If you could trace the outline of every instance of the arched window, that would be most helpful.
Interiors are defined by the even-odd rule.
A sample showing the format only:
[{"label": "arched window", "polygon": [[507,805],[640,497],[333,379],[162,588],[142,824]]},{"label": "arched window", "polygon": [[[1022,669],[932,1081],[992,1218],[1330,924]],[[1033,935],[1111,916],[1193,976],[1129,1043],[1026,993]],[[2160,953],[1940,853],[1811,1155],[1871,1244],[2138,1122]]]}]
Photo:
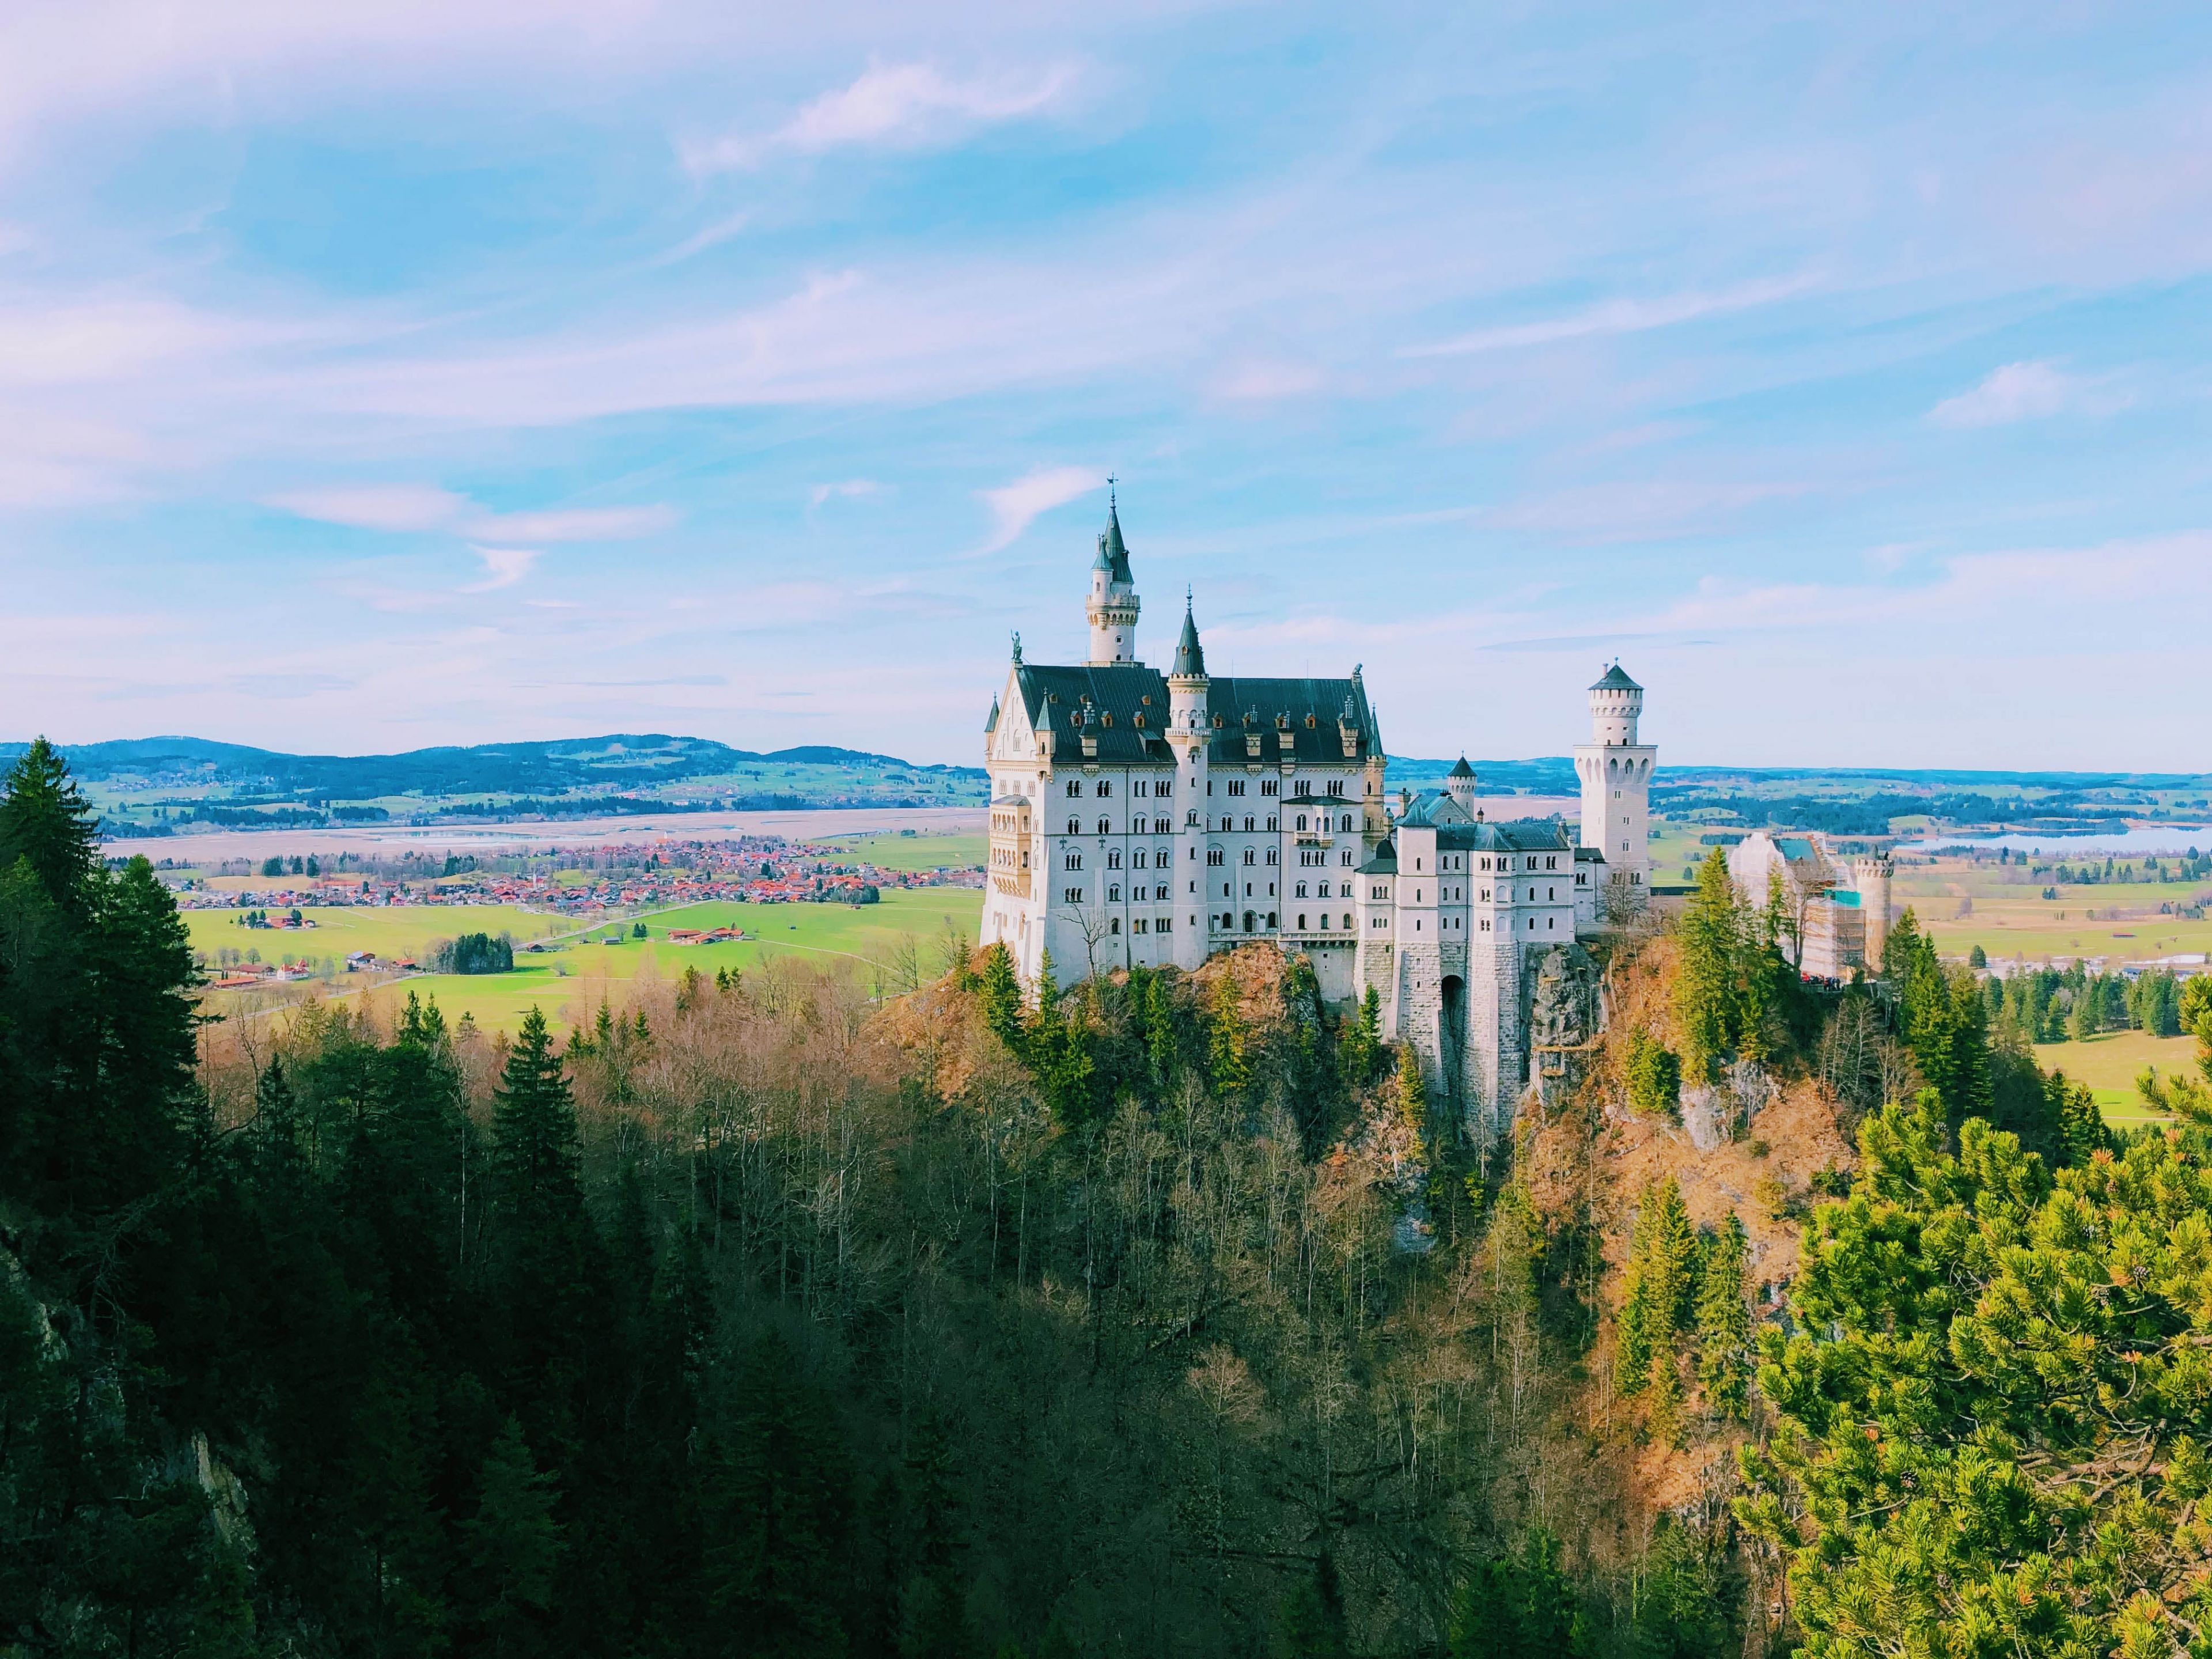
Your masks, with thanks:
[{"label": "arched window", "polygon": [[1070,798],[1079,798],[1081,792],[1080,781],[1071,779],[1066,786],[1066,793]]},{"label": "arched window", "polygon": [[1297,926],[1298,931],[1302,932],[1306,931],[1307,920],[1305,915],[1302,914],[1298,916]]},{"label": "arched window", "polygon": [[1096,793],[1098,798],[1109,797],[1112,792],[1110,781],[1102,780],[1097,784]]},{"label": "arched window", "polygon": [[1267,918],[1267,927],[1271,931],[1277,928],[1278,924],[1276,913],[1268,913]]},{"label": "arched window", "polygon": [[1109,933],[1118,935],[1121,930],[1119,918],[1114,918],[1109,921]]},{"label": "arched window", "polygon": [[1103,836],[1109,833],[1109,824],[1108,819],[1103,817],[1097,820],[1097,834]]},{"label": "arched window", "polygon": [[1299,814],[1297,818],[1296,827],[1298,831],[1305,831],[1308,827],[1308,819],[1306,814]]},{"label": "arched window", "polygon": [[1067,822],[1066,833],[1071,836],[1080,834],[1079,822],[1072,817]]},{"label": "arched window", "polygon": [[1255,825],[1255,819],[1248,816],[1244,821],[1244,830],[1248,832],[1253,831]]},{"label": "arched window", "polygon": [[1255,931],[1256,918],[1255,912],[1244,912],[1243,916],[1243,931],[1249,933]]},{"label": "arched window", "polygon": [[1122,861],[1120,848],[1109,850],[1108,860],[1108,867],[1113,869],[1121,869]]}]

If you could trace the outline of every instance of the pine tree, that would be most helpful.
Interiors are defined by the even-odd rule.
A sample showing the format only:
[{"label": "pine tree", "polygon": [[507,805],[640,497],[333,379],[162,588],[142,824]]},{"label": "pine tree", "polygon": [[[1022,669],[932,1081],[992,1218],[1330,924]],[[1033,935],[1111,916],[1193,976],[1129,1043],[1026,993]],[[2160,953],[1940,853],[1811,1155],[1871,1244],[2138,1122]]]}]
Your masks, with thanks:
[{"label": "pine tree", "polygon": [[14,867],[20,860],[27,862],[48,897],[66,913],[80,917],[91,908],[99,869],[97,814],[79,789],[59,751],[43,736],[34,738],[9,770],[0,805],[0,871]]},{"label": "pine tree", "polygon": [[729,1426],[710,1455],[703,1562],[709,1606],[733,1628],[746,1632],[746,1652],[777,1659],[833,1659],[846,1650],[847,1632],[840,1613],[851,1520],[853,1473],[830,1400],[799,1376],[796,1356],[780,1334],[771,1332],[755,1343],[738,1381]]},{"label": "pine tree", "polygon": [[1370,983],[1366,988],[1356,1016],[1346,1023],[1340,1041],[1339,1071],[1346,1089],[1355,1093],[1372,1079],[1376,1059],[1381,1050],[1379,991]]},{"label": "pine tree", "polygon": [[494,1109],[495,1149],[494,1165],[501,1200],[511,1218],[533,1225],[554,1215],[564,1220],[580,1211],[579,1136],[574,1103],[562,1060],[553,1052],[550,1030],[541,1011],[534,1006],[521,1021],[517,1041],[506,1061]]},{"label": "pine tree", "polygon": [[1624,1067],[1631,1109],[1647,1116],[1672,1116],[1679,1108],[1681,1072],[1680,1058],[1638,1026],[1628,1031]]},{"label": "pine tree", "polygon": [[1349,1652],[1348,1623],[1340,1578],[1332,1553],[1325,1548],[1317,1560],[1312,1577],[1300,1581],[1285,1601],[1282,1623],[1282,1650],[1291,1659],[1340,1659]]},{"label": "pine tree", "polygon": [[1699,868],[1696,891],[1686,906],[1678,932],[1681,954],[1674,981],[1675,1028],[1681,1041],[1684,1075],[1700,1082],[1709,1081],[1734,1047],[1741,1018],[1736,963],[1742,942],[1742,926],[1736,898],[1723,850],[1716,847]]},{"label": "pine tree", "polygon": [[1019,1054],[1024,1034],[1024,996],[1010,951],[1003,942],[995,942],[986,949],[980,980],[982,1013],[987,1025],[1009,1049]]},{"label": "pine tree", "polygon": [[1698,1376],[1709,1407],[1725,1419],[1741,1420],[1747,1415],[1750,1352],[1750,1318],[1746,1299],[1745,1277],[1748,1256],[1747,1238],[1741,1219],[1733,1211],[1702,1255],[1696,1295],[1696,1324],[1699,1344]]},{"label": "pine tree", "polygon": [[1176,1012],[1167,975],[1157,974],[1147,976],[1146,1031],[1148,1061],[1155,1088],[1163,1094],[1173,1088],[1180,1069],[1180,1052],[1176,1025]]},{"label": "pine tree", "polygon": [[1246,1054],[1246,1033],[1233,977],[1225,970],[1217,981],[1206,1021],[1209,1072],[1212,1091],[1220,1097],[1240,1093],[1250,1082]]},{"label": "pine tree", "polygon": [[1674,1178],[1645,1188],[1632,1240],[1626,1288],[1616,1339],[1616,1385],[1625,1395],[1652,1389],[1655,1431],[1673,1433],[1673,1409],[1680,1399],[1677,1338],[1692,1322],[1697,1240]]},{"label": "pine tree", "polygon": [[462,1526],[464,1556],[474,1616],[495,1656],[536,1651],[542,1644],[538,1616],[550,1605],[560,1540],[551,1478],[538,1472],[518,1419],[509,1416],[485,1458],[479,1474],[477,1509]]}]

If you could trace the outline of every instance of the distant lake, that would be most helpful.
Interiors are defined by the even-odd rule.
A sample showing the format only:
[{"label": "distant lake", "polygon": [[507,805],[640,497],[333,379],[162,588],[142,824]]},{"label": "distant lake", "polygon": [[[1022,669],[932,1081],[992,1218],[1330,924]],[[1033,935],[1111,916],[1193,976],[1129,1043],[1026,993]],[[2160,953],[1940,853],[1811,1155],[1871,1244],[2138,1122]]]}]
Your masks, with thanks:
[{"label": "distant lake", "polygon": [[2039,853],[2054,859],[2075,859],[2081,856],[2185,853],[2193,847],[2201,852],[2212,843],[2212,826],[2146,828],[2069,835],[2045,831],[1992,835],[1954,834],[1899,845],[1899,850],[1928,853],[1948,849],[2007,848],[2014,852]]}]

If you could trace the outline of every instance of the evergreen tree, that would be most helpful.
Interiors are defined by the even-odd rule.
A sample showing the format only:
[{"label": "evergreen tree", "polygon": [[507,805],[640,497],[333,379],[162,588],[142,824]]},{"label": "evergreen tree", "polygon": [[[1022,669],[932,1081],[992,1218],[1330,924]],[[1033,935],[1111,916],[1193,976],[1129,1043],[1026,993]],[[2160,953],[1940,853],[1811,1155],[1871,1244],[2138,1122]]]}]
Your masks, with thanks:
[{"label": "evergreen tree", "polygon": [[1003,942],[994,942],[983,952],[983,965],[980,976],[982,1013],[987,1025],[1012,1051],[1020,1052],[1024,1031],[1024,996],[1010,951]]},{"label": "evergreen tree", "polygon": [[1674,980],[1675,1027],[1681,1042],[1684,1074],[1698,1082],[1709,1082],[1734,1048],[1741,1019],[1736,963],[1743,941],[1738,904],[1723,850],[1716,847],[1699,867],[1697,885],[1677,930],[1681,957]]},{"label": "evergreen tree", "polygon": [[34,738],[9,771],[0,805],[0,870],[12,869],[20,860],[27,863],[47,896],[67,915],[80,917],[91,908],[99,869],[97,815],[79,788],[58,750],[43,736]]},{"label": "evergreen tree", "polygon": [[841,1613],[851,1523],[853,1472],[830,1401],[799,1377],[796,1356],[780,1334],[772,1331],[755,1342],[738,1379],[728,1428],[717,1437],[708,1474],[704,1568],[708,1603],[717,1617],[747,1633],[745,1652],[782,1659],[832,1658],[846,1650],[847,1633]]},{"label": "evergreen tree", "polygon": [[1751,1328],[1744,1282],[1748,1256],[1747,1236],[1740,1218],[1732,1211],[1703,1255],[1698,1277],[1696,1322],[1699,1346],[1698,1370],[1707,1403],[1720,1417],[1740,1421],[1747,1416]]},{"label": "evergreen tree", "polygon": [[1225,1097],[1241,1092],[1250,1081],[1246,1060],[1246,1031],[1233,976],[1225,969],[1217,980],[1206,1020],[1209,1076],[1214,1093]]},{"label": "evergreen tree", "polygon": [[519,1419],[509,1416],[484,1459],[479,1475],[477,1510],[463,1525],[464,1557],[472,1616],[493,1655],[501,1656],[538,1651],[544,1646],[541,1616],[551,1603],[560,1544],[551,1478],[538,1470]]},{"label": "evergreen tree", "polygon": [[1365,1086],[1372,1079],[1376,1060],[1382,1048],[1379,991],[1370,983],[1366,988],[1355,1017],[1346,1021],[1340,1038],[1339,1072],[1347,1090],[1355,1091]]},{"label": "evergreen tree", "polygon": [[1631,1028],[1626,1041],[1624,1069],[1631,1108],[1643,1115],[1672,1116],[1679,1108],[1681,1071],[1680,1058],[1640,1028]]}]

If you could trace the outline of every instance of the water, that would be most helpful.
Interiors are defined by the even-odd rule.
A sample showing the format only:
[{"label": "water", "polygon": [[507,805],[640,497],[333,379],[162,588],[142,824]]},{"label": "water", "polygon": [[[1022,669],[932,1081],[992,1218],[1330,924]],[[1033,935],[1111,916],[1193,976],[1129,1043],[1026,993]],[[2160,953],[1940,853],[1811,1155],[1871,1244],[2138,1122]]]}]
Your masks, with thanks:
[{"label": "water", "polygon": [[2147,828],[2069,835],[2046,831],[1989,835],[1953,834],[1899,845],[1900,851],[1931,853],[1949,849],[1995,849],[2002,846],[2015,853],[2039,854],[2053,860],[2075,860],[2087,856],[2180,854],[2212,847],[2212,826]]}]

